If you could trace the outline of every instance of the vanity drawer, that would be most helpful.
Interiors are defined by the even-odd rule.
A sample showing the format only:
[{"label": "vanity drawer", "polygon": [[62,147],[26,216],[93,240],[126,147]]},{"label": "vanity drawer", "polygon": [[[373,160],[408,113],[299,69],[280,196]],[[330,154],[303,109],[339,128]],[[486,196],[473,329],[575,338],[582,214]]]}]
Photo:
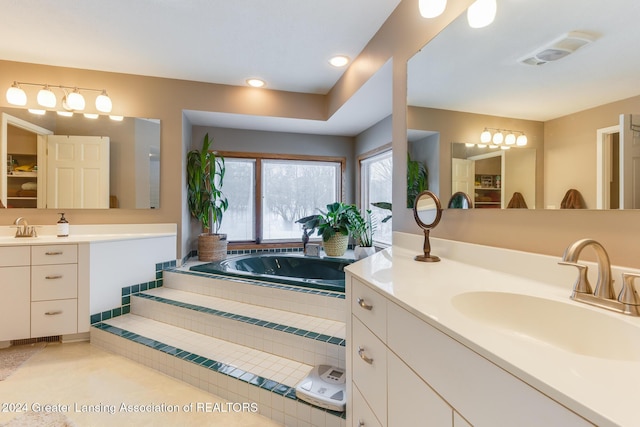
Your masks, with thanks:
[{"label": "vanity drawer", "polygon": [[77,263],[77,245],[73,244],[69,245],[56,245],[32,246],[31,250],[32,260],[32,265],[39,265],[62,264]]},{"label": "vanity drawer", "polygon": [[374,411],[378,419],[386,422],[387,416],[387,351],[385,345],[361,322],[354,316],[352,316],[352,344],[351,348],[352,368],[352,375],[354,383],[362,393],[365,400]]},{"label": "vanity drawer", "polygon": [[352,296],[351,307],[352,313],[358,317],[369,329],[381,339],[386,342],[387,333],[386,322],[387,317],[386,312],[386,299],[380,294],[365,285],[357,279],[352,278]]},{"label": "vanity drawer", "polygon": [[77,264],[63,264],[61,265],[40,265],[31,267],[31,300],[36,301],[77,298]]},{"label": "vanity drawer", "polygon": [[30,246],[13,246],[11,247],[0,247],[0,267],[25,266],[30,265]]},{"label": "vanity drawer", "polygon": [[375,415],[361,394],[357,387],[354,386],[352,391],[353,395],[352,416],[352,427],[382,427],[382,425],[375,416]]},{"label": "vanity drawer", "polygon": [[77,333],[77,299],[60,300],[35,302],[31,302],[31,337],[38,337],[71,334]]}]

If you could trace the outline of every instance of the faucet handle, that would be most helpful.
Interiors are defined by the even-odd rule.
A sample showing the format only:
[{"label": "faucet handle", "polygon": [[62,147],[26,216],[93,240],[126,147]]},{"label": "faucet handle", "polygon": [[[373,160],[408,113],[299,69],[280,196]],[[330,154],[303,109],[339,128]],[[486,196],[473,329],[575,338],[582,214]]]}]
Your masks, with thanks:
[{"label": "faucet handle", "polygon": [[636,306],[640,306],[640,296],[639,296],[635,286],[635,279],[640,278],[640,274],[630,273],[622,273],[623,280],[622,289],[618,296],[618,299],[621,303]]},{"label": "faucet handle", "polygon": [[587,275],[588,268],[586,265],[582,264],[564,261],[562,261],[557,263],[560,265],[572,266],[577,268],[579,272],[578,278],[577,278],[573,288],[573,296],[577,293],[584,293],[593,294],[593,291],[589,282]]}]

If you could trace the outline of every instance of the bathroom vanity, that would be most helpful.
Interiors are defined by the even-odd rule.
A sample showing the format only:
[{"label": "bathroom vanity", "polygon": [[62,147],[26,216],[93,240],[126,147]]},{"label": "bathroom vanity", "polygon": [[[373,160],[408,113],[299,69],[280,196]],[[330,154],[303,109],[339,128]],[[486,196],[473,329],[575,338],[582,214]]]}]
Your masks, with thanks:
[{"label": "bathroom vanity", "polygon": [[54,336],[62,336],[63,340],[86,339],[90,328],[90,314],[120,305],[122,287],[155,279],[155,263],[175,260],[176,242],[176,226],[172,224],[152,224],[148,225],[88,225],[72,226],[70,237],[58,238],[55,234],[55,226],[36,226],[38,237],[14,237],[16,227],[0,227],[0,346],[13,340]]},{"label": "bathroom vanity", "polygon": [[[413,261],[421,249],[422,237],[397,232],[394,236],[394,246],[348,267],[346,288],[349,311],[347,329],[348,415],[347,426],[377,426],[430,425],[464,427],[471,426],[608,426],[637,424],[635,389],[640,379],[640,318],[613,313],[569,299],[576,274],[556,264],[561,258],[436,239],[431,239],[432,251],[442,259],[439,263],[424,263]],[[631,271],[614,267],[613,274],[617,284],[622,271]],[[587,263],[594,276],[598,268],[592,263]]]}]

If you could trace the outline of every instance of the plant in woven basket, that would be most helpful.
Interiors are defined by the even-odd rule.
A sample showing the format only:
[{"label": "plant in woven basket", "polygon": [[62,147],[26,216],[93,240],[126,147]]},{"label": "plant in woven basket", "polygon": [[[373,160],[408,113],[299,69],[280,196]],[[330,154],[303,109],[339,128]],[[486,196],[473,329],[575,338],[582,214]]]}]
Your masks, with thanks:
[{"label": "plant in woven basket", "polygon": [[[210,150],[213,139],[206,133],[201,150],[194,149],[187,153],[187,198],[189,210],[192,216],[202,224],[203,234],[199,237],[208,236],[215,236],[216,240],[224,241],[223,253],[226,257],[226,235],[218,234],[224,213],[228,207],[228,201],[221,190],[226,169],[224,158]],[[202,254],[201,245],[203,239],[199,239],[199,254]],[[211,260],[212,258],[199,256],[203,260]],[[210,241],[214,237],[208,237]]]},{"label": "plant in woven basket", "polygon": [[[339,256],[343,255],[348,243],[353,215],[353,211],[358,212],[356,206],[339,202],[335,202],[326,206],[326,211],[319,210],[321,214],[311,215],[300,219],[295,222],[302,224],[305,230],[310,230],[311,234],[315,229],[318,236],[322,236],[326,253],[331,256]],[[334,242],[340,241],[334,251]]]}]

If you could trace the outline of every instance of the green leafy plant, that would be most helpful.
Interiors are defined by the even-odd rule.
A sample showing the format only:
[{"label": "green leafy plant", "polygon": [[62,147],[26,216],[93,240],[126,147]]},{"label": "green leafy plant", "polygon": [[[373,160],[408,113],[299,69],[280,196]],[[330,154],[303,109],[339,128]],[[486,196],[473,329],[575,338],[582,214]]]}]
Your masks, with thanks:
[{"label": "green leafy plant", "polygon": [[418,194],[425,190],[428,190],[428,171],[424,163],[416,160],[411,160],[411,156],[407,153],[407,208],[413,208],[415,200]]},{"label": "green leafy plant", "polygon": [[201,150],[194,149],[187,153],[187,197],[188,205],[191,215],[200,221],[204,231],[210,234],[218,234],[224,213],[228,207],[228,201],[221,190],[226,169],[224,157],[217,155],[215,151],[209,151],[213,140],[207,133],[204,138]]},{"label": "green leafy plant", "polygon": [[[371,203],[371,205],[377,208],[385,210],[392,212],[392,203],[390,202],[373,202],[375,203]],[[381,223],[385,223],[391,219],[393,214],[389,213],[385,218],[381,220]]]},{"label": "green leafy plant", "polygon": [[371,210],[366,210],[363,216],[357,209],[353,209],[350,213],[350,224],[349,229],[352,236],[356,241],[357,245],[363,247],[373,247],[373,235],[377,227],[377,223],[371,214]]},{"label": "green leafy plant", "polygon": [[317,235],[322,237],[323,241],[327,241],[333,236],[337,234],[348,235],[350,234],[351,221],[353,217],[353,211],[358,212],[356,206],[339,202],[335,202],[326,206],[326,211],[319,210],[321,214],[311,215],[299,219],[295,222],[302,224],[304,229],[313,231],[317,229]]}]

